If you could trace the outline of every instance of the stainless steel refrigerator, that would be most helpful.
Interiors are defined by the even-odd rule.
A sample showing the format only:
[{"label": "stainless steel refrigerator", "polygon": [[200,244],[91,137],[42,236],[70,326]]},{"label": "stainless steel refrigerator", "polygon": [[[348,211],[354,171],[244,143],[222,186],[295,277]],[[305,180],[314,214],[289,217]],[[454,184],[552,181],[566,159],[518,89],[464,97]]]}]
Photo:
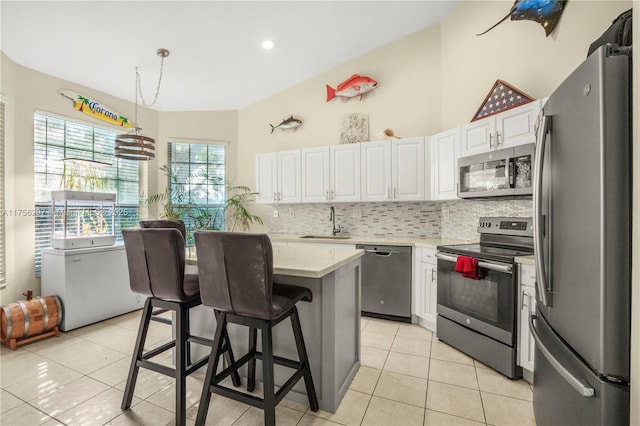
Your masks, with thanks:
[{"label": "stainless steel refrigerator", "polygon": [[539,122],[534,175],[534,239],[537,273],[537,310],[529,321],[536,342],[533,403],[537,425],[629,425],[631,236],[631,125],[630,50],[607,45],[592,53],[554,92],[543,107]]}]

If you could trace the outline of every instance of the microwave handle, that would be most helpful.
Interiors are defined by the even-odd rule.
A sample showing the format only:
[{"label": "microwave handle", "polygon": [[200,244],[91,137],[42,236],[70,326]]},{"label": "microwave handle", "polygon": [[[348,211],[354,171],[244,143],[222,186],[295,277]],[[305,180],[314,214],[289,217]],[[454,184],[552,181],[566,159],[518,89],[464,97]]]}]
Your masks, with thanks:
[{"label": "microwave handle", "polygon": [[515,188],[515,158],[510,158],[508,162],[507,173],[507,180],[509,188]]}]

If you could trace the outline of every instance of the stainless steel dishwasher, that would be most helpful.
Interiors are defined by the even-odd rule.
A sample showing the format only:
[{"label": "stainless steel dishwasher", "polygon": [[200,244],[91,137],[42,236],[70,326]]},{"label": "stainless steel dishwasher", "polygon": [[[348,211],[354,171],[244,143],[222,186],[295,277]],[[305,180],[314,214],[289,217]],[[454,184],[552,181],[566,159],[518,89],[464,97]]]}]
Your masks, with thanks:
[{"label": "stainless steel dishwasher", "polygon": [[365,253],[361,265],[361,315],[411,322],[411,287],[412,265],[411,247],[391,246],[357,245],[357,249],[364,249]]}]

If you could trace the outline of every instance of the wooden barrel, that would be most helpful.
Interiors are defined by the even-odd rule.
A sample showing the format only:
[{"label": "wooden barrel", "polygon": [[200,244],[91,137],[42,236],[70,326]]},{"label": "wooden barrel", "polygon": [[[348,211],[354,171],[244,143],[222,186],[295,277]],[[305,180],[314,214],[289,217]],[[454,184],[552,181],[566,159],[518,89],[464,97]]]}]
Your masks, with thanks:
[{"label": "wooden barrel", "polygon": [[29,300],[14,302],[2,307],[1,316],[1,338],[3,343],[15,350],[16,341],[23,340],[36,340],[27,338],[44,334],[49,335],[53,333],[57,335],[59,326],[62,320],[62,307],[58,296],[45,296],[43,297],[34,297]]}]

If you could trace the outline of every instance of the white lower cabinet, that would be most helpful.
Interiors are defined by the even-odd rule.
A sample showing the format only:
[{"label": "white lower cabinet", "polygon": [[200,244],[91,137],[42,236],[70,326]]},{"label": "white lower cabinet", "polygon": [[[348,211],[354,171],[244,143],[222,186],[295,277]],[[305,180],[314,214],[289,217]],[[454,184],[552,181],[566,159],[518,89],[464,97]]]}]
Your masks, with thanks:
[{"label": "white lower cabinet", "polygon": [[437,302],[437,261],[435,256],[436,250],[427,248],[414,247],[414,275],[413,298],[413,312],[417,319],[417,322],[422,326],[432,331],[436,332]]},{"label": "white lower cabinet", "polygon": [[[536,307],[535,288],[535,267],[527,264],[519,264],[519,298],[518,302],[519,314],[519,329],[517,353],[518,363],[523,369],[528,371],[532,376],[534,369],[534,362],[535,342],[530,331],[529,322],[529,317],[531,313],[535,312]],[[526,379],[528,374],[523,374]]]}]

